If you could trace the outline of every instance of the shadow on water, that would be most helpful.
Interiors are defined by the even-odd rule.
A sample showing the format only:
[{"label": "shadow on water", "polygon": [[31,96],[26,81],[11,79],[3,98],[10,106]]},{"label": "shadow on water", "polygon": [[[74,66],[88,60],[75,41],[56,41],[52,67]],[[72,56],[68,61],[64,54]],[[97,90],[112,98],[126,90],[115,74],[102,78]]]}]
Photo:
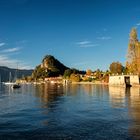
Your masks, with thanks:
[{"label": "shadow on water", "polygon": [[140,140],[140,88],[138,87],[126,87],[128,88],[120,87],[115,87],[109,86],[109,90],[110,98],[111,103],[114,108],[127,108],[128,110],[128,114],[130,118],[128,132],[132,138],[132,139],[136,140]]}]

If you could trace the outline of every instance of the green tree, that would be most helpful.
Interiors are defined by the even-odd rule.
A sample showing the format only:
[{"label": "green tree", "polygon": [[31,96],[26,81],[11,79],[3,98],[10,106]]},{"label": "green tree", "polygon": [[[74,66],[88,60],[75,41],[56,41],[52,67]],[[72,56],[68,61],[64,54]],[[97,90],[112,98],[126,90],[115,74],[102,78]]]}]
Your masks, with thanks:
[{"label": "green tree", "polygon": [[42,68],[39,64],[35,69],[32,74],[33,79],[36,80],[40,78],[45,79],[43,78],[47,77],[47,72],[45,68]]},{"label": "green tree", "polygon": [[66,69],[68,70],[65,70],[63,77],[65,78],[69,78],[70,76],[73,72],[71,69]]}]

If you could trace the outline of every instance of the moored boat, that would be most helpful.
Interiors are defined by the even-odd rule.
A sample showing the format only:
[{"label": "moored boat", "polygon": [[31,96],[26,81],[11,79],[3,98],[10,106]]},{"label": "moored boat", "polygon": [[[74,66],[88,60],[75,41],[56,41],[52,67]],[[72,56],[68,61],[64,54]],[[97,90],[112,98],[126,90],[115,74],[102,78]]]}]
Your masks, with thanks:
[{"label": "moored boat", "polygon": [[20,88],[22,86],[19,84],[13,84],[12,87],[14,89]]}]

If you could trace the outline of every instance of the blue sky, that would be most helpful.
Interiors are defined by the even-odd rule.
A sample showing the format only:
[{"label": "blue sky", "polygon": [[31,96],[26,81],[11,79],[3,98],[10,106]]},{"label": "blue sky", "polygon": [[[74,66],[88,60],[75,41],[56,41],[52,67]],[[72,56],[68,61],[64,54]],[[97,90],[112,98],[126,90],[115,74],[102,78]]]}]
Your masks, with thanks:
[{"label": "blue sky", "polygon": [[107,70],[110,64],[114,61],[118,61],[125,65],[127,49],[129,38],[129,34],[132,28],[132,27],[136,27],[138,32],[138,38],[140,33],[140,0],[0,0],[0,65],[3,65],[11,67],[17,67],[17,63],[20,68],[33,68],[37,65],[40,64],[43,57],[48,54],[52,55],[55,57],[67,66],[73,68],[73,67],[82,70],[90,69],[95,70],[98,68],[102,70]]}]

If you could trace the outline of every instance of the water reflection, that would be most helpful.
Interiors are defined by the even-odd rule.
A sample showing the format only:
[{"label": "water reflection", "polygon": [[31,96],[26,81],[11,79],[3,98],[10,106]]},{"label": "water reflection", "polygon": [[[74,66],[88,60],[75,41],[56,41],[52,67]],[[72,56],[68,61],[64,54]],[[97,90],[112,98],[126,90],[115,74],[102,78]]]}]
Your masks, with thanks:
[{"label": "water reflection", "polygon": [[59,97],[60,97],[64,94],[63,90],[63,86],[62,85],[54,84],[44,84],[42,85],[36,85],[35,90],[36,88],[35,92],[36,90],[35,95],[36,97],[40,97],[39,98],[42,103],[43,107],[48,107],[49,104],[50,106],[50,103],[54,102],[59,101]]},{"label": "water reflection", "polygon": [[44,139],[82,139],[130,139],[134,140],[136,139],[140,139],[140,88],[138,87],[125,88],[119,87],[113,87],[101,85],[77,85],[79,84],[65,86],[57,84],[46,84],[42,85],[23,85],[20,89],[16,90],[12,90],[11,88],[4,86],[0,89],[0,136],[2,135],[6,136],[8,134],[13,135],[20,136],[24,137],[25,135],[31,139],[41,138]]},{"label": "water reflection", "polygon": [[134,87],[136,88],[131,88],[130,91],[129,106],[129,112],[132,118],[133,119],[132,124],[129,129],[130,135],[131,133],[136,140],[140,140],[140,88],[138,87]]},{"label": "water reflection", "polygon": [[109,86],[109,95],[110,101],[112,105],[113,108],[120,108],[125,106],[125,88],[123,87]]},{"label": "water reflection", "polygon": [[66,95],[73,96],[77,96],[77,94],[82,94],[86,95],[85,94],[89,96],[92,96],[101,98],[107,94],[108,94],[108,86],[104,85],[106,86],[98,85],[87,84],[83,85],[85,84],[82,85],[78,84],[80,85],[76,84],[72,84],[72,85],[65,86],[64,85],[63,90]]},{"label": "water reflection", "polygon": [[140,88],[138,87],[131,87],[131,88],[129,87],[125,88],[121,87],[117,87],[109,86],[109,90],[110,100],[111,103],[114,108],[128,108],[128,113],[130,117],[130,121],[129,132],[132,136],[134,139],[139,140],[140,138]]}]

